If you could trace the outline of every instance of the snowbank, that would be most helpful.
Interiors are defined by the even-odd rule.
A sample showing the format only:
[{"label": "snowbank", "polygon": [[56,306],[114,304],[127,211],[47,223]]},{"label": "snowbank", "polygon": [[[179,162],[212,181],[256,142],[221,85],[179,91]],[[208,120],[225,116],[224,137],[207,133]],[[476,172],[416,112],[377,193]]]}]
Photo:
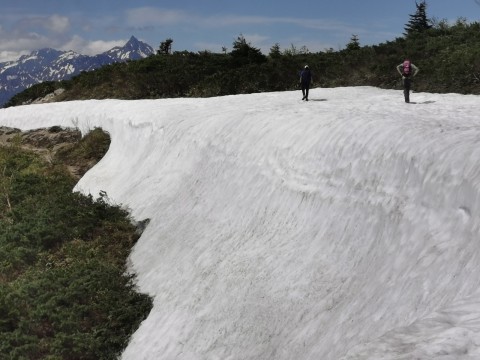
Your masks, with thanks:
[{"label": "snowbank", "polygon": [[24,129],[58,125],[79,127],[83,132],[99,125],[110,133],[113,141],[106,157],[79,182],[76,189],[96,195],[103,189],[115,202],[127,205],[138,220],[150,218],[151,222],[131,254],[131,261],[141,289],[155,297],[153,310],[133,337],[122,359],[412,359],[471,359],[480,357],[480,261],[479,222],[480,157],[479,96],[411,94],[416,104],[404,104],[401,92],[361,87],[357,88],[312,89],[309,103],[300,101],[300,92],[271,93],[204,99],[170,99],[150,101],[94,100],[9,108],[0,111],[0,124]]}]

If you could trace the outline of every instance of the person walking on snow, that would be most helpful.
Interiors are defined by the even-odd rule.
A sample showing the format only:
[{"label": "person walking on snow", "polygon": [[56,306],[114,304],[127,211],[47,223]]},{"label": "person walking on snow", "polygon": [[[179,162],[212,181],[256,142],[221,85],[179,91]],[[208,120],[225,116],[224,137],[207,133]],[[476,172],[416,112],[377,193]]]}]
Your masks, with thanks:
[{"label": "person walking on snow", "polygon": [[409,59],[405,59],[403,63],[402,63],[397,66],[397,70],[402,77],[404,92],[405,102],[408,103],[410,102],[410,92],[412,80],[413,77],[416,76],[420,69],[412,63]]},{"label": "person walking on snow", "polygon": [[312,75],[308,65],[305,65],[305,66],[300,75],[300,83],[302,91],[303,96],[302,100],[304,100],[308,101],[309,90],[312,80]]}]

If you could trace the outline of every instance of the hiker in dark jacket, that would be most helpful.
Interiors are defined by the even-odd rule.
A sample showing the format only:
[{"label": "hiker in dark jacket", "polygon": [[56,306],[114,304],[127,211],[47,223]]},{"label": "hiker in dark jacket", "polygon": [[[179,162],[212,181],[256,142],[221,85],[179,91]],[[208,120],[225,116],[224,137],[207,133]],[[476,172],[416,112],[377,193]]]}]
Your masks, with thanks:
[{"label": "hiker in dark jacket", "polygon": [[419,71],[419,68],[413,64],[410,60],[406,59],[402,63],[397,66],[397,70],[402,77],[404,92],[405,102],[408,103],[410,102],[410,92],[412,80],[413,77],[416,76]]},{"label": "hiker in dark jacket", "polygon": [[309,90],[312,80],[312,75],[308,65],[305,65],[305,66],[300,75],[300,82],[303,96],[302,100],[304,100],[308,101]]}]

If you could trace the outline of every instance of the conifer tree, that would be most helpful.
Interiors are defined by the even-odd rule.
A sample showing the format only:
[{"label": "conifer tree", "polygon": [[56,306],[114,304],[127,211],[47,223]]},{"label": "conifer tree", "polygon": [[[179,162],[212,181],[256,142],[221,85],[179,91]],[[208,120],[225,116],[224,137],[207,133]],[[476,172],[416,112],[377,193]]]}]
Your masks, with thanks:
[{"label": "conifer tree", "polygon": [[351,38],[349,43],[347,44],[346,49],[349,50],[356,50],[360,49],[360,43],[358,35],[354,34],[353,34]]},{"label": "conifer tree", "polygon": [[269,57],[270,56],[272,58],[277,58],[281,57],[281,52],[279,43],[275,43],[270,49]]},{"label": "conifer tree", "polygon": [[169,38],[162,42],[161,43],[159,49],[157,52],[157,54],[163,54],[167,55],[171,53],[171,48],[173,41],[171,38]]},{"label": "conifer tree", "polygon": [[415,2],[416,6],[416,10],[415,14],[411,14],[409,22],[405,25],[405,31],[404,35],[407,36],[417,33],[421,33],[431,28],[432,28],[431,21],[427,16],[426,11],[427,5],[426,0],[424,0],[419,3]]},{"label": "conifer tree", "polygon": [[260,49],[255,48],[249,43],[247,41],[241,33],[233,43],[233,49],[230,53],[237,63],[243,64],[250,63],[261,63],[266,61],[266,57],[261,53]]}]

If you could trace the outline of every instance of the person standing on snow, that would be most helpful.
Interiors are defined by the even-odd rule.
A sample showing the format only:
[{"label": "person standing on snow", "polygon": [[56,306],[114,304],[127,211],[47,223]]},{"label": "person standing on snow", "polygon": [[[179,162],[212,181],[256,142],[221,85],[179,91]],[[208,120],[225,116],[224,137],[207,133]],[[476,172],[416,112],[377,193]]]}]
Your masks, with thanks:
[{"label": "person standing on snow", "polygon": [[300,75],[300,83],[302,91],[303,96],[302,100],[304,100],[308,101],[309,90],[312,80],[312,75],[308,65],[305,65],[305,66]]},{"label": "person standing on snow", "polygon": [[405,59],[403,63],[402,63],[397,66],[397,70],[402,77],[404,92],[405,102],[408,103],[410,102],[410,92],[412,80],[413,77],[416,76],[420,69],[412,63],[409,59]]}]

